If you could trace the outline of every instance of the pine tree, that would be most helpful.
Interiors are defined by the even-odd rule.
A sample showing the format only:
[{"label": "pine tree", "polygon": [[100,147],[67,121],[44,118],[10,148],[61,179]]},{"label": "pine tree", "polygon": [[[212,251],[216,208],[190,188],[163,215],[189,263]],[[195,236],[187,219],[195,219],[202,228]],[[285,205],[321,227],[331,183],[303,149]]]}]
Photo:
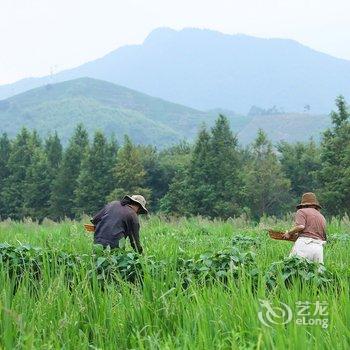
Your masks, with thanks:
[{"label": "pine tree", "polygon": [[240,191],[242,183],[241,165],[239,153],[237,137],[233,135],[227,118],[222,115],[220,115],[212,129],[212,135],[210,144],[209,167],[209,181],[214,186],[215,196],[211,216],[223,217],[225,218],[234,216],[240,214],[240,199],[241,195]]},{"label": "pine tree", "polygon": [[188,201],[190,194],[187,187],[188,183],[188,172],[183,168],[179,168],[175,173],[173,178],[169,186],[169,189],[165,195],[161,198],[159,207],[161,212],[174,215],[181,216],[187,216],[192,214],[193,210]]},{"label": "pine tree", "polygon": [[23,208],[24,216],[33,218],[41,222],[49,213],[49,204],[51,184],[51,175],[49,163],[45,153],[43,149],[37,147],[34,151],[32,158],[31,163],[27,169]]},{"label": "pine tree", "polygon": [[212,129],[211,136],[204,127],[200,132],[194,148],[188,168],[178,172],[174,178],[169,188],[169,192],[165,195],[161,202],[161,206],[162,210],[168,212],[181,205],[181,209],[177,208],[176,212],[182,214],[201,215],[211,217],[221,217],[225,218],[236,215],[240,212],[239,203],[239,199],[241,184],[241,175],[239,174],[240,160],[236,137],[231,132],[228,120],[224,116],[220,115]]},{"label": "pine tree", "polygon": [[245,202],[250,209],[253,217],[257,219],[265,214],[270,215],[274,215],[282,211],[284,206],[289,202],[290,181],[284,177],[276,155],[273,150],[271,142],[267,138],[265,133],[260,129],[256,139],[252,146],[251,159],[245,170]]},{"label": "pine tree", "polygon": [[151,190],[145,186],[146,174],[139,149],[133,144],[128,136],[125,135],[123,147],[118,151],[117,160],[117,164],[115,170],[115,187],[108,197],[109,200],[121,199],[125,194],[140,194],[144,196],[148,202],[150,200],[151,194]]},{"label": "pine tree", "polygon": [[9,140],[7,134],[3,134],[0,138],[0,220],[6,217],[6,212],[5,208],[7,204],[3,201],[3,197],[2,193],[5,185],[5,183],[9,175],[9,171],[8,164],[9,159],[11,150],[11,145]]},{"label": "pine tree", "polygon": [[45,142],[45,154],[47,161],[50,181],[49,192],[50,196],[53,191],[55,180],[57,176],[59,167],[61,163],[63,151],[61,143],[56,131],[53,135],[49,135]]},{"label": "pine tree", "polygon": [[115,149],[113,145],[109,144],[104,136],[101,132],[96,132],[94,138],[93,143],[89,151],[85,155],[83,162],[82,162],[80,174],[78,178],[78,184],[75,190],[75,211],[77,215],[84,213],[92,215],[104,206],[107,195],[112,191],[114,183],[113,182],[114,178],[111,170],[112,170],[115,165],[116,160],[115,153]]},{"label": "pine tree", "polygon": [[64,154],[55,179],[53,185],[50,201],[50,216],[54,219],[62,219],[65,217],[74,218],[75,206],[74,192],[77,186],[77,180],[80,173],[82,159],[88,148],[88,134],[82,125],[78,125],[73,136],[70,140],[69,145]]},{"label": "pine tree", "polygon": [[24,214],[24,210],[23,206],[25,193],[27,170],[31,163],[32,155],[34,151],[32,140],[36,140],[24,127],[14,140],[8,162],[8,170],[9,174],[6,180],[5,180],[1,195],[4,205],[3,210],[4,216],[19,220],[23,218]]},{"label": "pine tree", "polygon": [[300,201],[301,195],[306,192],[315,192],[319,187],[317,176],[317,173],[322,167],[320,156],[320,149],[314,141],[311,141],[307,143],[301,143],[291,144],[283,142],[278,145],[278,150],[281,154],[280,161],[284,175],[291,181],[291,191],[295,202]]},{"label": "pine tree", "polygon": [[320,200],[324,205],[328,213],[334,215],[342,215],[346,213],[350,213],[350,112],[346,104],[344,97],[340,96],[336,99],[337,112],[332,112],[331,117],[333,126],[324,133],[321,146],[321,154],[322,168],[319,172],[320,187],[319,191]]},{"label": "pine tree", "polygon": [[51,169],[55,171],[57,171],[58,168],[62,159],[62,147],[61,142],[57,134],[57,132],[56,131],[54,135],[48,135],[50,136],[46,139],[45,146],[45,150],[47,157],[48,163]]},{"label": "pine tree", "polygon": [[214,214],[213,209],[216,197],[216,185],[213,181],[213,173],[211,170],[213,154],[211,151],[212,143],[211,145],[212,140],[209,134],[205,128],[203,128],[199,133],[193,152],[189,168],[187,180],[185,184],[187,188],[187,195],[185,199],[189,207],[188,212],[194,215],[213,216]]},{"label": "pine tree", "polygon": [[190,163],[187,169],[179,172],[172,182],[169,188],[169,192],[165,195],[161,202],[161,207],[163,211],[170,211],[181,205],[181,211],[178,207],[176,212],[194,215],[201,215],[211,217],[221,217],[225,218],[236,215],[240,212],[239,203],[239,199],[241,183],[241,177],[239,173],[240,161],[239,152],[236,139],[231,132],[228,120],[224,116],[220,115],[212,129],[212,134],[210,135],[205,128],[200,131],[191,157]]},{"label": "pine tree", "polygon": [[115,187],[116,183],[116,171],[115,171],[117,164],[117,157],[119,149],[119,146],[117,141],[114,135],[112,135],[109,139],[108,141],[107,148],[108,175],[106,179],[106,183],[105,186],[107,195],[105,196],[105,200],[106,200],[108,196]]},{"label": "pine tree", "polygon": [[42,147],[42,141],[37,131],[35,130],[34,129],[30,135],[30,141],[31,147],[34,151],[37,147],[38,148]]},{"label": "pine tree", "polygon": [[189,215],[189,205],[188,196],[189,192],[188,185],[188,170],[192,155],[192,146],[185,142],[180,142],[179,144],[162,151],[159,155],[159,161],[160,175],[157,181],[158,195],[160,198],[156,207],[158,209],[165,213],[180,215]]},{"label": "pine tree", "polygon": [[164,173],[160,163],[160,157],[155,147],[151,146],[138,146],[139,151],[141,156],[141,160],[146,173],[145,181],[144,186],[148,188],[152,191],[152,203],[147,206],[154,212],[157,208],[158,203],[160,198],[163,197],[166,191],[164,191]]}]

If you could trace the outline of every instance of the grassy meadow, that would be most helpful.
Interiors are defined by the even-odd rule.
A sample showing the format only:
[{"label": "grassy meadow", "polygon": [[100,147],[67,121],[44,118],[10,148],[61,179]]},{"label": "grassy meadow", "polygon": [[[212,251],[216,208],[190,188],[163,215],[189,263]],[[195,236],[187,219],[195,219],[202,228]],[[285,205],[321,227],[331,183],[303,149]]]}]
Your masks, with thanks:
[{"label": "grassy meadow", "polygon": [[[287,257],[292,246],[290,242],[273,241],[267,237],[266,228],[286,229],[293,223],[290,217],[280,220],[265,217],[257,226],[241,218],[225,221],[211,221],[199,218],[169,220],[154,216],[142,220],[141,241],[146,253],[140,258],[133,254],[128,243],[125,252],[119,253],[118,263],[124,274],[115,274],[108,264],[115,260],[113,252],[97,252],[93,250],[91,234],[85,233],[81,222],[67,221],[60,223],[45,221],[40,225],[31,221],[17,222],[7,221],[0,223],[0,302],[0,349],[348,349],[350,345],[350,304],[349,300],[350,262],[350,223],[349,219],[333,220],[328,225],[329,242],[325,247],[325,264],[328,282],[323,282],[309,272],[285,284],[286,274],[293,274],[293,267],[283,271],[284,262],[276,267],[274,285],[268,288],[266,274],[272,264]],[[295,316],[299,312],[297,301],[313,303],[326,301],[328,326],[295,323]],[[259,300],[267,300],[277,307],[282,302],[290,307],[294,318],[283,325],[283,317],[271,325],[264,325],[258,316],[262,309]],[[26,255],[26,264],[37,266],[35,260],[40,255],[40,272],[34,276],[29,268],[20,270],[22,255]],[[63,259],[74,257],[74,263],[56,263],[59,252],[68,253]],[[137,259],[138,272],[132,280],[126,277],[133,268],[133,259]],[[14,247],[27,246],[42,248],[38,251],[31,248],[12,254]],[[233,237],[240,237],[234,248],[232,243]],[[246,241],[243,237],[252,237]]]}]

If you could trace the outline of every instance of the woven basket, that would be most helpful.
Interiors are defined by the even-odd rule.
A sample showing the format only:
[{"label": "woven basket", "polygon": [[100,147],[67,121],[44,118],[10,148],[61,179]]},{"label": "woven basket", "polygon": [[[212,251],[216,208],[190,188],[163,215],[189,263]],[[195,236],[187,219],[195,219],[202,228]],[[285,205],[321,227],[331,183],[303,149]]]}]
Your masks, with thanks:
[{"label": "woven basket", "polygon": [[87,232],[95,232],[95,226],[92,224],[84,224],[84,227]]},{"label": "woven basket", "polygon": [[283,236],[285,232],[278,231],[272,230],[270,230],[268,231],[270,238],[277,240],[279,240],[290,241],[295,242],[297,238],[296,236],[292,236],[291,238],[287,239],[283,237]]}]

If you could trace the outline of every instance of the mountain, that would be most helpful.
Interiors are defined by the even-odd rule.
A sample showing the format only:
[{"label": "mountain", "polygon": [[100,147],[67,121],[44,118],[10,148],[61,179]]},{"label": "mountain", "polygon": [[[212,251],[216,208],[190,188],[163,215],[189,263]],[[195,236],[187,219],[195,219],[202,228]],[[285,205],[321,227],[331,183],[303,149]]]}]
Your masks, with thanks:
[{"label": "mountain", "polygon": [[350,99],[350,61],[339,59],[311,49],[293,40],[279,39],[265,39],[242,35],[226,35],[215,31],[195,29],[185,29],[178,31],[166,28],[161,28],[153,31],[141,45],[124,46],[99,59],[59,73],[51,77],[25,79],[13,84],[0,86],[0,100],[38,86],[83,77],[89,77],[105,80],[171,101],[203,110],[219,107],[236,111],[245,114],[253,104],[263,108],[269,108],[274,105],[285,110],[298,112],[302,111],[305,105],[310,105],[312,113],[329,113],[337,95],[341,94]]},{"label": "mountain", "polygon": [[56,129],[65,142],[71,135],[77,123],[83,123],[89,132],[99,129],[108,134],[116,134],[119,138],[126,134],[130,135],[136,143],[151,144],[161,146],[177,142],[184,138],[193,138],[196,134],[199,126],[203,121],[212,122],[215,117],[206,113],[146,95],[142,93],[104,81],[87,78],[81,78],[33,89],[5,100],[0,101],[0,115],[1,131],[13,136],[24,126],[37,129],[42,136]]},{"label": "mountain", "polygon": [[329,117],[322,115],[313,115],[292,113],[265,115],[241,115],[229,110],[217,109],[204,112],[176,104],[107,82],[90,78],[80,78],[74,80],[53,84],[49,84],[0,101],[0,132],[6,132],[13,138],[24,125],[30,129],[36,128],[42,137],[56,130],[65,144],[78,123],[83,123],[91,135],[97,128],[108,135],[115,134],[119,140],[126,134],[130,135],[134,142],[141,144],[150,144],[158,146],[165,146],[178,142],[183,139],[193,140],[202,124],[211,126],[219,114],[224,114],[230,121],[232,129],[238,136],[240,142],[245,145],[255,138],[259,127],[265,130],[274,143],[283,140],[292,142],[308,140],[312,135],[317,139],[330,122]]}]

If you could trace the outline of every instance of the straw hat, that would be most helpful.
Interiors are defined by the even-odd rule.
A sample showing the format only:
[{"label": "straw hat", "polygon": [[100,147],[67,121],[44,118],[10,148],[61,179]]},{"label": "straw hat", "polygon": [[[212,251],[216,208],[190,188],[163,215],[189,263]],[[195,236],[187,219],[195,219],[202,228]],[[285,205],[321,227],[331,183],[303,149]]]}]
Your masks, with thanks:
[{"label": "straw hat", "polygon": [[309,193],[304,193],[302,196],[302,198],[301,203],[296,207],[299,209],[305,206],[308,206],[313,205],[319,208],[322,208],[317,199],[315,194],[311,192],[307,192]]},{"label": "straw hat", "polygon": [[148,210],[146,208],[146,203],[147,203],[145,199],[142,195],[133,195],[131,196],[127,195],[123,198],[125,199],[129,199],[133,202],[134,202],[140,205],[141,206],[140,213],[141,214],[147,214],[148,212]]}]

